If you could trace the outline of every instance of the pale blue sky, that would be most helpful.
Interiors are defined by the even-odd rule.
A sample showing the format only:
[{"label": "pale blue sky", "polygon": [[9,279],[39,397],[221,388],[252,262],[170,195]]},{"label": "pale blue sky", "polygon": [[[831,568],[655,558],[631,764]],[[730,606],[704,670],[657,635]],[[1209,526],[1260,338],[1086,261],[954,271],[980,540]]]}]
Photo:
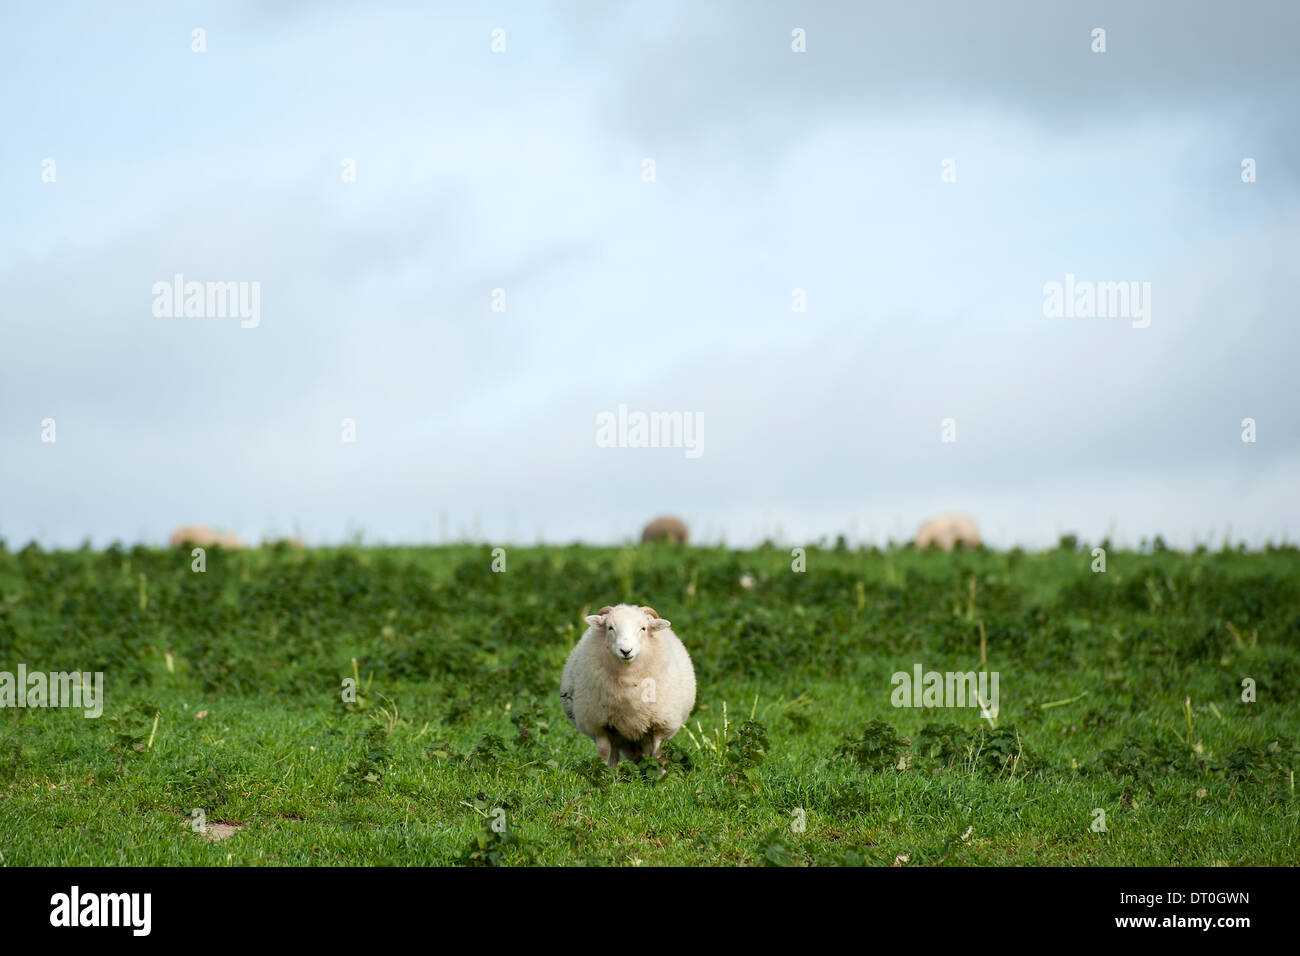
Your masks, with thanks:
[{"label": "pale blue sky", "polygon": [[[1170,542],[1279,539],[1300,529],[1300,431],[1296,379],[1300,212],[1295,103],[1300,102],[1295,4],[1077,4],[1068,14],[1026,1],[983,12],[952,2],[877,11],[861,4],[250,4],[7,6],[0,36],[0,337],[0,534],[12,545],[162,541],[175,525],[203,521],[255,539],[297,530],[308,541],[437,539],[441,524],[494,541],[622,541],[655,512],[681,513],[701,537],[743,545],[777,533],[793,544],[843,532],[856,540],[903,539],[936,510],[969,510],[994,544],[1048,545],[1062,532],[1132,541],[1161,532]],[[1042,286],[1069,273],[1085,280],[1152,282],[1152,326],[1134,330],[1126,319],[1045,319]],[[595,415],[618,406],[704,415],[704,453],[596,447]],[[179,272],[194,280],[261,282],[262,320],[154,318],[151,286]],[[1094,26],[1108,29],[1105,55],[1089,50]],[[790,52],[792,28],[807,29],[808,52]],[[357,183],[340,183],[341,159],[357,160]],[[357,420],[357,443],[339,441],[343,417]],[[1245,416],[1259,423],[1255,445],[1239,440]],[[207,53],[190,52],[192,28],[206,29]],[[1257,159],[1258,182],[1240,182],[1245,156]],[[807,289],[808,312],[791,312],[793,288]],[[939,441],[945,417],[957,420],[958,442]],[[57,443],[40,442],[44,418],[57,420]],[[507,313],[489,311],[496,287],[507,289]],[[41,183],[43,158],[56,160],[57,183]],[[939,180],[946,157],[956,159],[957,183]],[[657,183],[641,181],[643,158],[656,160]],[[495,27],[506,30],[507,52],[490,52]]]}]

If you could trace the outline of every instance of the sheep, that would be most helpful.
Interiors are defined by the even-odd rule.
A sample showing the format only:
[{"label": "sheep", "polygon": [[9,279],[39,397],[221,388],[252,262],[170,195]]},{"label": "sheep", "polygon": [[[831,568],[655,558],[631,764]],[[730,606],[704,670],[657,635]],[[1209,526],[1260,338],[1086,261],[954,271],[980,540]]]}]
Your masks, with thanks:
[{"label": "sheep", "polygon": [[182,526],[173,532],[170,538],[171,547],[176,548],[187,546],[210,547],[218,546],[224,549],[233,550],[241,549],[244,545],[234,533],[228,532],[219,533],[206,526],[196,525],[194,526]]},{"label": "sheep", "polygon": [[642,543],[665,540],[674,544],[685,544],[688,539],[688,532],[686,524],[680,519],[672,516],[660,516],[649,522],[643,529],[641,539]]},{"label": "sheep", "polygon": [[923,549],[935,544],[944,551],[952,551],[959,541],[966,548],[978,548],[981,543],[978,527],[972,518],[965,514],[948,513],[936,516],[925,522],[917,532],[915,543],[918,549]]},{"label": "sheep", "polygon": [[575,728],[595,742],[597,755],[612,768],[621,760],[648,756],[664,762],[659,748],[681,728],[695,706],[696,682],[690,655],[671,629],[670,622],[661,618],[653,608],[620,604],[584,618],[589,627],[566,660],[561,677],[561,703],[566,717]]}]

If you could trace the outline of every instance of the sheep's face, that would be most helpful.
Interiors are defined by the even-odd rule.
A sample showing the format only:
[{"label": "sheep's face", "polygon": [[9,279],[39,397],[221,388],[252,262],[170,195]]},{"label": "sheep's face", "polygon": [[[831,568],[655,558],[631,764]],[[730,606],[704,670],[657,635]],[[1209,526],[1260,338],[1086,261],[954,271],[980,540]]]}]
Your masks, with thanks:
[{"label": "sheep's face", "polygon": [[612,656],[621,663],[628,664],[640,657],[646,650],[655,633],[669,626],[669,622],[660,618],[652,608],[639,608],[627,605],[620,605],[613,608],[603,608],[601,614],[588,617],[587,622],[593,626],[603,627],[608,648]]}]

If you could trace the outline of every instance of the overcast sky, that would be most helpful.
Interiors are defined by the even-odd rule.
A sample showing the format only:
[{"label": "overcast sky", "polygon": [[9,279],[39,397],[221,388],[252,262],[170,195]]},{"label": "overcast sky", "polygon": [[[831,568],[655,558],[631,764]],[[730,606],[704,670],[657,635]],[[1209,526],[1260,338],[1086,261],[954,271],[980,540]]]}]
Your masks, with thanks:
[{"label": "overcast sky", "polygon": [[[11,546],[163,541],[178,524],[207,523],[255,540],[295,532],[310,543],[437,541],[443,533],[502,543],[627,540],[655,513],[680,513],[704,541],[904,540],[932,512],[969,511],[995,546],[1047,546],[1064,532],[1131,543],[1158,533],[1176,545],[1300,536],[1300,131],[1300,3],[1020,3],[286,3],[5,5],[0,27],[0,534]],[[153,284],[186,281],[259,283],[260,319],[156,317]],[[699,450],[599,446],[596,417],[624,405],[631,411],[683,412],[702,422]],[[1047,317],[1043,287],[1074,281],[1150,283],[1148,327],[1127,316]]]}]

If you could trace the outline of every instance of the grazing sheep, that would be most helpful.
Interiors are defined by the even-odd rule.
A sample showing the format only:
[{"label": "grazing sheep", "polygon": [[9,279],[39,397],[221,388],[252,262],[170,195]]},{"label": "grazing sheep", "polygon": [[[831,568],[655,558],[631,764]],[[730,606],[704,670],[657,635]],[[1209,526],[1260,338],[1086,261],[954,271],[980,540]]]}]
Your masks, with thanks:
[{"label": "grazing sheep", "polygon": [[641,539],[642,543],[664,540],[674,544],[685,544],[688,539],[688,532],[686,524],[680,519],[672,516],[660,516],[649,522],[643,529]]},{"label": "grazing sheep", "polygon": [[589,627],[566,660],[561,677],[561,702],[566,716],[576,729],[595,741],[597,753],[611,768],[622,759],[634,759],[644,755],[662,760],[659,747],[679,730],[695,706],[696,682],[690,656],[667,622],[652,608],[621,604],[585,618]]},{"label": "grazing sheep", "polygon": [[208,548],[216,546],[229,550],[241,549],[243,545],[239,538],[232,532],[223,532],[219,533],[206,526],[195,525],[181,527],[172,533],[170,541],[172,548],[178,548],[188,545]]},{"label": "grazing sheep", "polygon": [[978,527],[972,518],[963,514],[948,513],[936,516],[925,522],[917,532],[915,543],[918,549],[924,549],[934,544],[944,551],[952,551],[959,541],[965,548],[975,548],[980,546],[981,541]]}]

